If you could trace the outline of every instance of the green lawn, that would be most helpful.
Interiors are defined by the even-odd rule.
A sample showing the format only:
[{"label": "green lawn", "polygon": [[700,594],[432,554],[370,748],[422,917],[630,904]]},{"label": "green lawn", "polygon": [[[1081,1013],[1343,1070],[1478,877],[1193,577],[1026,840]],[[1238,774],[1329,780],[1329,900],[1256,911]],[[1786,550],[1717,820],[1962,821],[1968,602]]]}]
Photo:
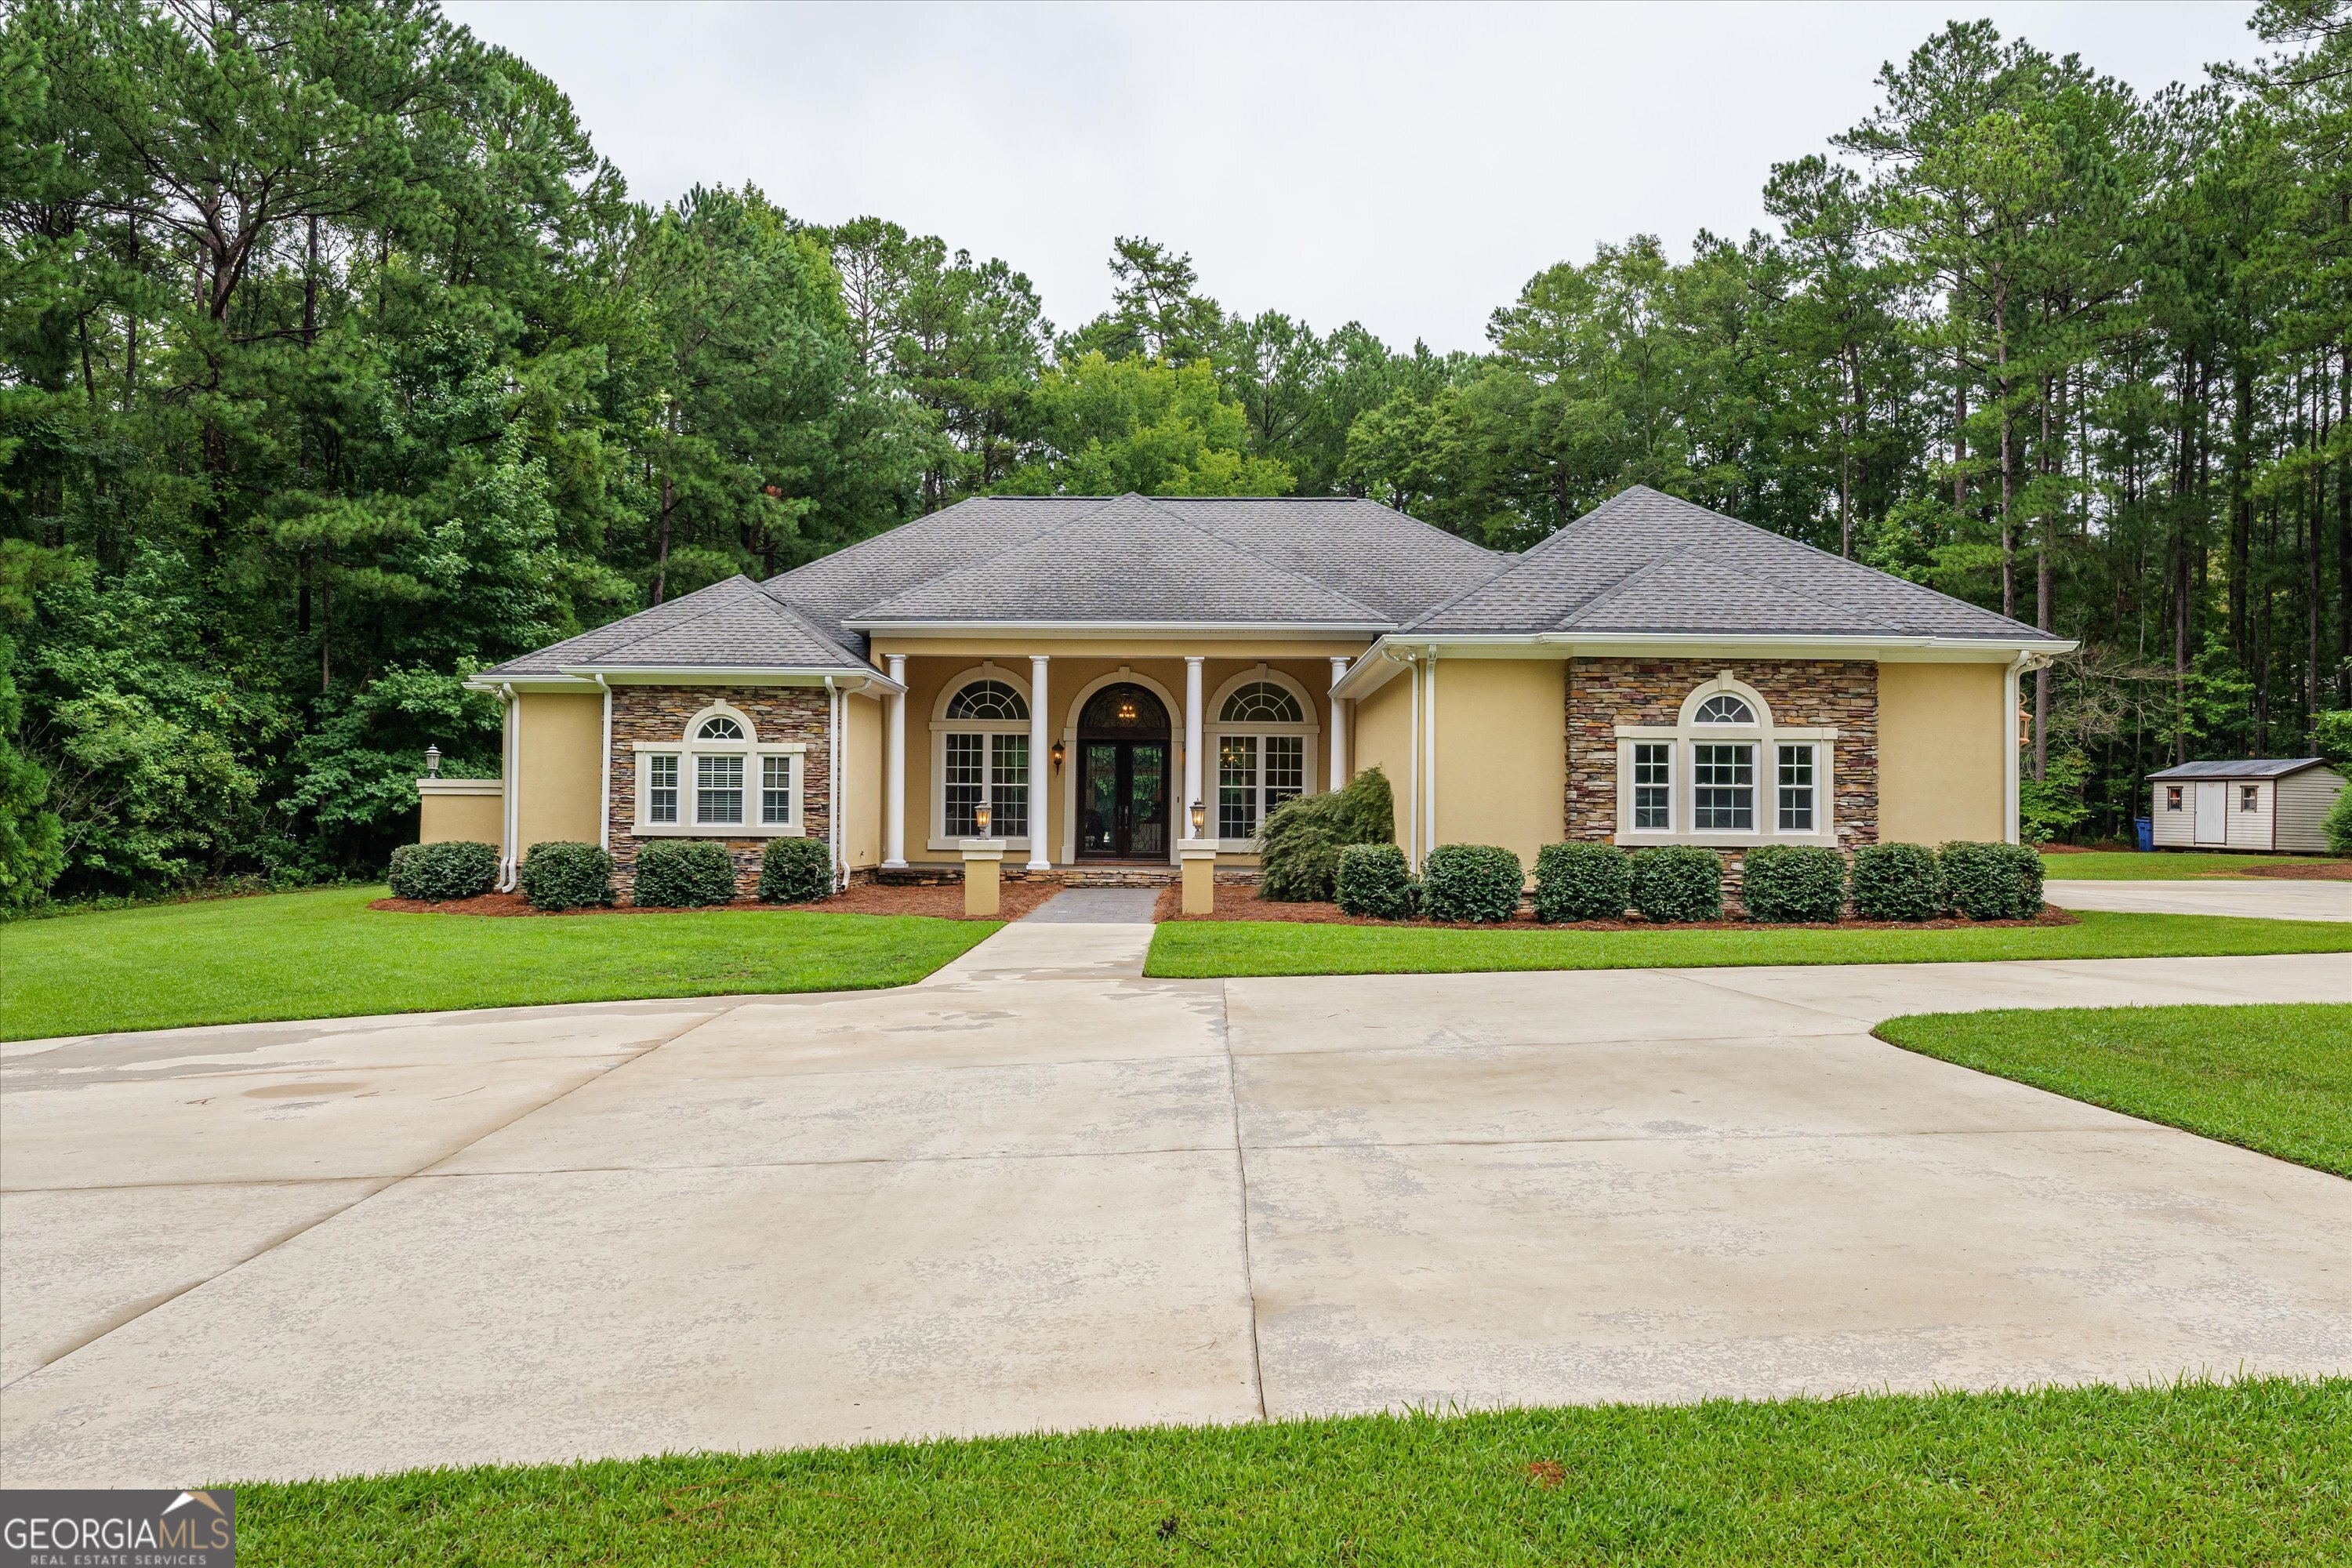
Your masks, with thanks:
[{"label": "green lawn", "polygon": [[2185,850],[2140,853],[2126,851],[2097,851],[2070,854],[2042,854],[2045,876],[2051,879],[2171,879],[2220,877],[2247,878],[2250,867],[2292,863],[2308,864],[2325,859],[2319,857],[2250,854]]},{"label": "green lawn", "polygon": [[2352,951],[2352,924],[2209,916],[2084,911],[2074,925],[1909,930],[1821,929],[1567,931],[1519,926],[1486,930],[1255,921],[1183,921],[1160,924],[1150,949],[1145,973],[1156,977],[1206,978],[1270,975],[1833,963],[1859,963],[2269,953]]},{"label": "green lawn", "polygon": [[365,908],[384,888],[344,889],[169,904],[0,925],[0,1039],[208,1024],[590,1000],[866,988],[907,984],[926,975],[999,928],[995,922],[778,911],[645,912],[538,919],[380,912]]},{"label": "green lawn", "polygon": [[2352,1005],[2182,1005],[1919,1015],[1887,1020],[1874,1033],[1896,1046],[2110,1109],[2352,1177]]},{"label": "green lawn", "polygon": [[1453,1416],[1378,1416],[1205,1429],[1174,1428],[449,1472],[237,1489],[240,1559],[257,1564],[1680,1564],[2326,1563],[2352,1558],[2352,1380],[2239,1384],[1533,1410]]}]

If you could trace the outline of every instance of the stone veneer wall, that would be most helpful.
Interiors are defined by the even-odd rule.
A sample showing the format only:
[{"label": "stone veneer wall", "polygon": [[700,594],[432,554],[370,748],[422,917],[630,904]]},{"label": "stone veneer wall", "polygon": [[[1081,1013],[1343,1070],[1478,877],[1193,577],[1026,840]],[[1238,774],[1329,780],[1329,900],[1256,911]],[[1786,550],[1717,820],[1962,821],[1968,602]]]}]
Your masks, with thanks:
[{"label": "stone veneer wall", "polygon": [[[723,701],[750,717],[760,743],[804,742],[801,801],[804,836],[821,840],[827,837],[830,763],[827,694],[822,688],[614,686],[612,689],[610,838],[615,891],[625,902],[633,887],[636,853],[643,841],[635,835],[637,774],[635,742],[681,742],[688,721],[714,703]],[[756,896],[765,837],[723,838],[735,863],[739,897]],[[692,778],[681,779],[682,793],[692,789]],[[747,790],[757,790],[756,774],[747,781]]]},{"label": "stone veneer wall", "polygon": [[[1566,682],[1567,793],[1564,806],[1565,837],[1570,840],[1612,841],[1617,827],[1617,724],[1674,725],[1691,689],[1726,670],[1763,695],[1778,725],[1835,728],[1832,823],[1842,853],[1877,840],[1877,665],[1870,661],[1580,658],[1570,662]],[[1745,856],[1740,850],[1724,850],[1727,892],[1736,892]],[[1769,764],[1759,767],[1759,811],[1769,797]]]}]

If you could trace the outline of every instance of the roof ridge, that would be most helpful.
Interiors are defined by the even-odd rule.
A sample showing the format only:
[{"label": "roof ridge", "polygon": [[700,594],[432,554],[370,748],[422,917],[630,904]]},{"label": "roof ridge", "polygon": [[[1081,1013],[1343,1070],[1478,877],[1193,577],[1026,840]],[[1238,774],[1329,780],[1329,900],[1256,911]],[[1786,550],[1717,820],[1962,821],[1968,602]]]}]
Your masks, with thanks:
[{"label": "roof ridge", "polygon": [[[1232,541],[1181,516],[1160,503],[1162,499],[1224,500],[1229,499],[1279,500],[1287,498],[1150,498],[1130,491],[1116,500],[1133,499],[1216,545],[1233,551],[1270,572],[1280,573],[1319,588],[1374,619],[1383,621],[1390,619],[1348,593],[1335,587],[1312,575],[1271,559],[1251,547]],[[1091,513],[1071,520],[1065,527],[1074,526],[1097,514]]]},{"label": "roof ridge", "polygon": [[[744,599],[740,594],[715,602],[681,620],[646,629],[604,649],[595,657],[595,662],[604,662],[641,642],[656,637],[667,636],[707,615]],[[785,607],[760,591],[761,585],[743,574],[739,573],[694,592],[699,594],[740,583],[752,591],[749,599],[771,609],[781,610]]]},{"label": "roof ridge", "polygon": [[[1802,584],[1792,584],[1784,575],[1761,566],[1738,571],[1725,563],[1701,559],[1696,563],[1700,570],[1719,573],[1740,581],[1764,580],[1775,590],[1836,616],[1853,618],[1874,629],[1895,631],[1891,622],[1867,609],[1843,605],[1820,595]],[[1595,596],[1557,623],[1558,629],[1569,629],[1596,613],[1653,574],[1702,554],[1705,546],[1696,542],[1677,552],[1651,563]]]}]

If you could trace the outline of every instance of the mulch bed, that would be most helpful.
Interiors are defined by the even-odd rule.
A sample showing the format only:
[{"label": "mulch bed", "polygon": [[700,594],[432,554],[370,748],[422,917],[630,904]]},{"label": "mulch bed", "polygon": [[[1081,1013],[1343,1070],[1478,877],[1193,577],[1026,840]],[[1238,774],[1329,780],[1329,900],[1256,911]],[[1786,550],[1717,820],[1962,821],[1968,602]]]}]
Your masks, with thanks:
[{"label": "mulch bed", "polygon": [[[813,903],[781,904],[739,900],[724,906],[703,906],[704,910],[723,909],[735,911],[920,916],[960,920],[969,918],[1019,919],[1061,889],[1057,883],[1007,880],[1000,886],[1001,912],[995,917],[967,917],[963,911],[963,890],[961,882],[936,886],[885,886],[861,883],[830,899]],[[541,917],[519,893],[490,893],[466,900],[437,902],[394,898],[374,900],[368,908],[394,912],[424,912],[494,917]],[[703,912],[699,910],[646,909],[626,906],[593,907],[551,913],[548,918],[625,913],[651,914]]]},{"label": "mulch bed", "polygon": [[2074,913],[2045,904],[2041,915],[2032,920],[1975,921],[1947,919],[1917,922],[1842,920],[1836,922],[1762,926],[1746,920],[1662,923],[1645,921],[1637,915],[1620,921],[1545,924],[1523,909],[1511,921],[1480,923],[1440,921],[1424,919],[1393,921],[1348,915],[1330,903],[1293,903],[1262,900],[1244,889],[1218,889],[1216,912],[1202,917],[1181,914],[1181,888],[1164,889],[1155,909],[1155,921],[1257,921],[1433,929],[1583,931],[1618,931],[1649,930],[1727,931],[1790,930],[1944,930],[2074,925],[2080,921]]}]

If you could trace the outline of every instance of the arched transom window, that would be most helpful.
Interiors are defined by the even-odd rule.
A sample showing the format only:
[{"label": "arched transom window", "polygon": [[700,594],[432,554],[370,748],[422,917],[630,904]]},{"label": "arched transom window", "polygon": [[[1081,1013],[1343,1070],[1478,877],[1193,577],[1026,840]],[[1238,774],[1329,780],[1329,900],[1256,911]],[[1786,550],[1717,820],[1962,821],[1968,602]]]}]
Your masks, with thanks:
[{"label": "arched transom window", "polygon": [[692,716],[680,728],[677,741],[635,742],[636,784],[633,830],[639,837],[758,837],[796,835],[802,831],[801,784],[804,743],[777,741],[762,743],[751,716],[722,702]]},{"label": "arched transom window", "polygon": [[1670,725],[1618,725],[1618,841],[1633,845],[1682,841],[1751,844],[1787,842],[1836,843],[1831,776],[1837,730],[1780,723],[1762,694],[1726,671],[1689,690],[1681,702],[1676,722]]},{"label": "arched transom window", "polygon": [[1267,814],[1279,805],[1312,789],[1313,737],[1317,732],[1313,705],[1291,679],[1262,666],[1230,681],[1217,696],[1205,741],[1215,765],[1215,837],[1238,845],[1255,838]]},{"label": "arched transom window", "polygon": [[938,812],[934,834],[944,842],[980,836],[979,809],[983,803],[990,808],[989,837],[1023,840],[1028,836],[1029,702],[1023,686],[1004,673],[985,666],[955,680],[934,724]]}]

